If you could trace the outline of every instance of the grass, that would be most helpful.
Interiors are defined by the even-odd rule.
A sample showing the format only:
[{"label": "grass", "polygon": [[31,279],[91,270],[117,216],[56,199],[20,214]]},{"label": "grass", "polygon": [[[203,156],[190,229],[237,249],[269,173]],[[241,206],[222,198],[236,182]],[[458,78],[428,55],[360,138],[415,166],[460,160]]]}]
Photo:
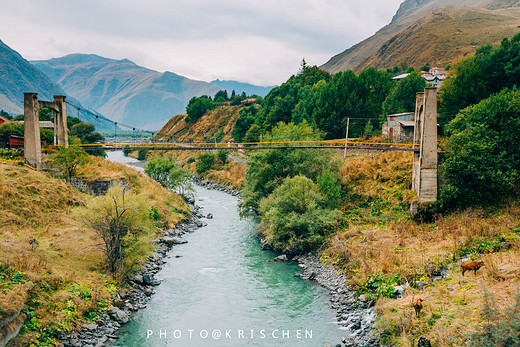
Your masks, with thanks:
[{"label": "grass", "polygon": [[[333,265],[350,278],[352,285],[375,302],[378,315],[378,328],[382,333],[382,343],[414,347],[421,335],[431,340],[434,346],[455,346],[465,344],[469,333],[483,323],[480,317],[484,287],[494,294],[499,305],[506,305],[513,300],[518,287],[520,265],[517,260],[520,255],[520,202],[512,201],[502,208],[488,209],[471,209],[438,216],[430,223],[417,223],[409,219],[407,211],[414,194],[410,191],[411,181],[411,158],[409,154],[385,153],[369,158],[354,158],[346,161],[342,169],[342,182],[347,190],[347,201],[344,208],[348,226],[333,235],[324,249],[322,260]],[[462,276],[458,262],[462,257],[468,257],[472,260],[484,260],[485,266],[477,272],[477,276],[469,272]],[[393,286],[407,282],[411,284],[402,299],[392,300]],[[425,300],[420,318],[416,318],[411,302],[419,297]],[[432,280],[442,270],[449,275],[441,280]],[[419,292],[415,283],[420,280],[426,283],[424,289]]]},{"label": "grass", "polygon": [[[106,266],[95,232],[85,227],[78,218],[75,210],[84,205],[90,197],[73,189],[63,181],[18,165],[0,163],[0,191],[2,212],[0,216],[0,309],[0,319],[17,312],[23,308],[30,318],[26,322],[21,335],[14,340],[14,345],[52,345],[59,330],[76,328],[86,321],[93,320],[108,307],[120,284],[107,275]],[[157,208],[164,227],[171,227],[187,216],[188,209],[182,198],[163,188],[158,183],[123,165],[107,162],[100,158],[93,158],[92,163],[78,171],[86,179],[126,178],[134,190],[147,200],[148,206]],[[148,243],[155,236],[151,235]]]}]

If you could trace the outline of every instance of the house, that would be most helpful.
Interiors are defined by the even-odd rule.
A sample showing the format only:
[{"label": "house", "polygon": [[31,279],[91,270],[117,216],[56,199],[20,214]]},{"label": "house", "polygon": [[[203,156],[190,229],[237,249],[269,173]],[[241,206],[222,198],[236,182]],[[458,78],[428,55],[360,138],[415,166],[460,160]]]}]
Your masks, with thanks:
[{"label": "house", "polygon": [[10,121],[6,118],[2,116],[0,116],[0,124],[5,123],[9,123]]},{"label": "house", "polygon": [[[435,87],[440,88],[442,85],[445,79],[448,75],[448,71],[444,69],[436,67],[432,67],[429,71],[422,71],[420,72],[423,78],[425,78],[426,82],[431,85]],[[398,82],[407,77],[410,73],[405,73],[391,78],[397,82]]]},{"label": "house", "polygon": [[241,101],[242,104],[251,105],[255,103],[256,102],[256,98],[249,98]]},{"label": "house", "polygon": [[387,121],[383,124],[382,129],[382,133],[383,139],[388,140],[392,142],[400,143],[413,142],[414,130],[414,112],[407,112],[409,113],[392,114],[387,116]]}]

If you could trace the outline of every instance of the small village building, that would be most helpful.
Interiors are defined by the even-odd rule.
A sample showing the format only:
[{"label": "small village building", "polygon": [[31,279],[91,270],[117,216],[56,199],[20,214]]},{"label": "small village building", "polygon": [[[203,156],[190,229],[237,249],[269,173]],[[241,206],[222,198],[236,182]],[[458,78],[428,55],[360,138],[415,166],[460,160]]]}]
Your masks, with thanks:
[{"label": "small village building", "polygon": [[7,123],[11,122],[6,118],[2,116],[0,116],[0,124]]},{"label": "small village building", "polygon": [[413,142],[414,132],[414,112],[407,112],[409,113],[393,114],[387,116],[387,121],[383,124],[382,129],[382,133],[383,139],[390,141],[390,142],[401,143]]}]

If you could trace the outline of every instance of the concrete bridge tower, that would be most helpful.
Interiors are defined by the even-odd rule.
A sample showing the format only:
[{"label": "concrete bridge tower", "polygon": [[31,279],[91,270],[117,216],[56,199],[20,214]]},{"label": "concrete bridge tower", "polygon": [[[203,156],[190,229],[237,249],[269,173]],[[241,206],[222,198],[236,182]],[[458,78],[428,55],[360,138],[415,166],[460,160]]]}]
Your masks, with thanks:
[{"label": "concrete bridge tower", "polygon": [[58,145],[63,145],[68,146],[67,112],[66,109],[66,96],[55,96],[53,102],[45,101],[38,101],[38,93],[24,93],[24,157],[28,164],[37,168],[41,168],[42,164],[41,142],[39,118],[39,110],[43,108],[48,108],[53,110],[54,114],[54,143]]},{"label": "concrete bridge tower", "polygon": [[437,87],[427,87],[423,93],[417,93],[416,102],[414,136],[414,144],[419,144],[419,151],[414,152],[412,180],[412,188],[418,195],[419,202],[433,202],[437,200],[438,194],[438,180],[437,135]]}]

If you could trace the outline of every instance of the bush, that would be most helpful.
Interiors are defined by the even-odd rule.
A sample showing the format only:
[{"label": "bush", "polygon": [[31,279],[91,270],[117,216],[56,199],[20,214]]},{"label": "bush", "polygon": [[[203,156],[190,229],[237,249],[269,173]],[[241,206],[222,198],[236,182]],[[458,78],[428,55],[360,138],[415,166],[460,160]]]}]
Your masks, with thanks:
[{"label": "bush", "polygon": [[52,165],[62,168],[64,171],[68,182],[76,174],[76,170],[78,166],[84,165],[90,161],[90,156],[81,148],[77,146],[71,146],[67,147],[60,147],[57,153],[53,154],[50,158]]},{"label": "bush", "polygon": [[169,158],[155,157],[148,162],[144,172],[150,177],[158,182],[165,187],[174,191],[184,196],[193,192],[193,188],[191,182],[191,176],[188,171],[174,164]]},{"label": "bush", "polygon": [[441,190],[440,199],[445,207],[452,207],[487,204],[496,202],[502,198],[514,195],[518,184],[520,161],[520,149],[518,145],[520,138],[517,130],[520,125],[520,91],[514,91],[504,90],[504,91],[463,110],[455,119],[448,124],[446,129],[449,136],[446,147],[446,158],[440,170],[447,182]]},{"label": "bush", "polygon": [[146,160],[146,157],[148,153],[148,150],[141,149],[139,150],[138,151],[137,159],[140,160]]},{"label": "bush", "polygon": [[221,150],[217,150],[217,159],[219,162],[226,163],[228,155],[229,155],[229,151],[224,149],[219,149]]},{"label": "bush", "polygon": [[94,229],[102,242],[101,246],[106,257],[108,270],[114,277],[118,276],[125,277],[152,249],[146,239],[155,229],[150,214],[150,210],[145,199],[124,189],[121,185],[110,187],[106,195],[91,198],[87,203],[85,208],[81,209],[79,213],[87,227]]},{"label": "bush", "polygon": [[[242,213],[246,212],[250,210],[256,211],[261,199],[271,194],[283,181],[286,177],[293,177],[297,175],[303,175],[315,181],[324,168],[331,168],[332,158],[331,152],[317,149],[274,149],[272,150],[265,150],[254,153],[249,157],[247,171],[245,177],[246,183],[242,194],[243,199],[240,205]],[[266,135],[265,141],[276,141],[319,140],[322,134],[313,129],[304,121],[297,125],[292,123],[286,124],[280,123],[273,129],[271,133]]]},{"label": "bush", "polygon": [[196,167],[196,173],[200,175],[210,170],[212,166],[216,163],[216,157],[213,153],[205,152],[207,153],[202,153],[197,156]]},{"label": "bush", "polygon": [[170,170],[176,166],[169,158],[156,157],[149,160],[144,170],[144,171],[149,177],[158,182],[165,187],[169,186],[168,185],[169,177]]},{"label": "bush", "polygon": [[263,234],[267,242],[271,244],[275,250],[296,253],[304,253],[315,249],[321,245],[327,232],[337,223],[341,215],[339,211],[326,208],[326,198],[320,191],[318,186],[309,178],[302,176],[284,179],[282,185],[275,189],[273,193],[261,201],[260,206],[261,219],[265,226]]},{"label": "bush", "polygon": [[484,289],[484,306],[481,315],[483,323],[477,331],[470,336],[470,342],[471,346],[480,347],[509,346],[520,346],[520,336],[518,333],[520,330],[520,293],[516,294],[515,300],[511,306],[506,308],[505,310],[497,307],[490,292]]}]

